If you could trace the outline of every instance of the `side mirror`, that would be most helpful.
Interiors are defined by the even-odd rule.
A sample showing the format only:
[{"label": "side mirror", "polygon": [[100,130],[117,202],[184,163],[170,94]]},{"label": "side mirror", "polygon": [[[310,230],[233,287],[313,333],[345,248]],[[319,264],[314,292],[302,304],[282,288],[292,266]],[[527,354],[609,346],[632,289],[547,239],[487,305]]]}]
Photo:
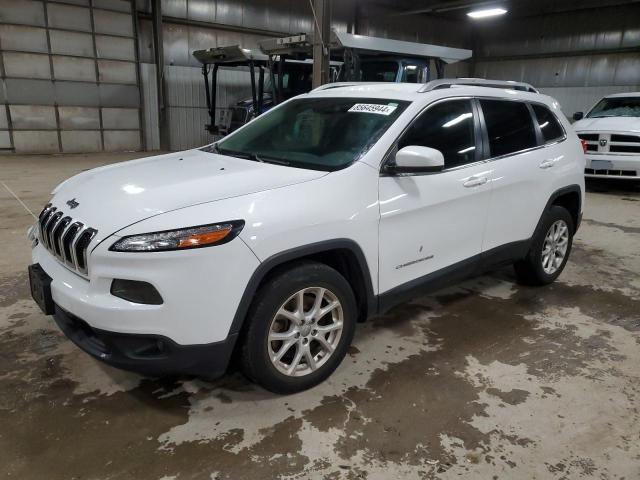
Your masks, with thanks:
[{"label": "side mirror", "polygon": [[584,118],[584,113],[582,112],[577,112],[573,114],[573,119],[574,121],[578,121]]},{"label": "side mirror", "polygon": [[397,152],[395,158],[395,165],[388,165],[387,170],[390,173],[428,173],[441,171],[444,167],[444,158],[442,152],[433,148],[421,146],[406,146]]}]

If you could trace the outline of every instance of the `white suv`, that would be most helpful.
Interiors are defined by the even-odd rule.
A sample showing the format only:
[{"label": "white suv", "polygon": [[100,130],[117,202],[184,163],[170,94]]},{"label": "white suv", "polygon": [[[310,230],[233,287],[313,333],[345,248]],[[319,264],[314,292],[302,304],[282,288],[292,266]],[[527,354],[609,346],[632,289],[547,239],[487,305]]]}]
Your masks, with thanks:
[{"label": "white suv", "polygon": [[107,166],[77,174],[57,187],[30,234],[33,244],[30,278],[33,297],[74,343],[95,357],[115,366],[147,373],[186,373],[212,377],[224,372],[234,351],[245,374],[269,390],[284,393],[302,390],[321,382],[339,365],[353,337],[356,322],[381,313],[414,296],[499,265],[514,264],[519,279],[530,284],[546,284],[555,280],[567,262],[574,234],[580,222],[584,195],[584,155],[580,142],[553,99],[542,95],[503,88],[402,84],[333,84],[287,101],[217,143],[207,147]]},{"label": "white suv", "polygon": [[602,99],[584,117],[581,111],[574,114],[574,129],[585,144],[587,162],[585,172],[586,177],[601,178],[611,178],[633,180],[640,180],[640,92],[609,95]]}]

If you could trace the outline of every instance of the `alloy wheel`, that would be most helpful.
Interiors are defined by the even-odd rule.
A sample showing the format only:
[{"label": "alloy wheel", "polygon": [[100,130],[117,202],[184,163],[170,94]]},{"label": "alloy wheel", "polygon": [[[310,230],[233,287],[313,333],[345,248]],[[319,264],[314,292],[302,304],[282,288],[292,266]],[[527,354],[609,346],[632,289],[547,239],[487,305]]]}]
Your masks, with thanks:
[{"label": "alloy wheel", "polygon": [[546,274],[553,275],[559,269],[563,262],[567,252],[569,240],[569,229],[567,223],[563,220],[557,220],[550,227],[545,237],[543,244],[541,257],[542,267]]},{"label": "alloy wheel", "polygon": [[328,289],[320,287],[309,287],[298,291],[289,297],[280,307],[272,320],[268,334],[268,353],[271,361],[278,371],[288,376],[298,377],[307,375],[315,371],[327,362],[337,348],[342,335],[344,315],[342,306],[336,295]]}]

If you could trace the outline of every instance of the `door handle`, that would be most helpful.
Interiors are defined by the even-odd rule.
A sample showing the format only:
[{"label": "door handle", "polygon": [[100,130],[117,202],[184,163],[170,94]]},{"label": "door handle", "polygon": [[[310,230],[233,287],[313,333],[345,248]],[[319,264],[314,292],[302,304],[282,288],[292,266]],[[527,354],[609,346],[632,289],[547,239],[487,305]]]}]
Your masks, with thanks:
[{"label": "door handle", "polygon": [[549,159],[545,160],[539,164],[539,168],[543,169],[547,169],[552,167],[555,165],[555,161],[552,159]]},{"label": "door handle", "polygon": [[463,183],[463,187],[470,188],[480,186],[486,184],[488,180],[487,177],[470,177],[468,180]]}]

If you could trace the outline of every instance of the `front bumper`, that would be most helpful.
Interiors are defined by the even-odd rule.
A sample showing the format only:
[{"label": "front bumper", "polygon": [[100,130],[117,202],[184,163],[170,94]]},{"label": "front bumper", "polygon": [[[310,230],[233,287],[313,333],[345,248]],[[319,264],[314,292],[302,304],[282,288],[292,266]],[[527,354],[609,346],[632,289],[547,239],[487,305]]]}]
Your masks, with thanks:
[{"label": "front bumper", "polygon": [[[216,247],[171,252],[145,253],[121,253],[108,251],[107,245],[100,245],[91,253],[88,278],[84,278],[69,269],[39,243],[32,251],[32,263],[39,264],[51,279],[51,294],[56,305],[82,319],[94,329],[125,334],[163,336],[178,345],[206,345],[223,341],[236,331],[231,331],[234,317],[249,279],[259,263],[254,255],[239,238],[233,241]],[[134,280],[148,282],[156,288],[163,300],[161,305],[135,303],[113,295],[110,288],[114,279]]]},{"label": "front bumper", "polygon": [[600,178],[630,180],[640,180],[640,155],[620,155],[600,154],[594,155],[586,154],[585,176],[589,178]]},{"label": "front bumper", "polygon": [[149,375],[186,374],[213,378],[223,375],[227,368],[238,334],[230,335],[223,341],[199,345],[179,345],[166,337],[158,335],[125,334],[107,331],[91,327],[88,323],[56,305],[54,316],[56,324],[71,341],[88,354],[114,367]]}]

